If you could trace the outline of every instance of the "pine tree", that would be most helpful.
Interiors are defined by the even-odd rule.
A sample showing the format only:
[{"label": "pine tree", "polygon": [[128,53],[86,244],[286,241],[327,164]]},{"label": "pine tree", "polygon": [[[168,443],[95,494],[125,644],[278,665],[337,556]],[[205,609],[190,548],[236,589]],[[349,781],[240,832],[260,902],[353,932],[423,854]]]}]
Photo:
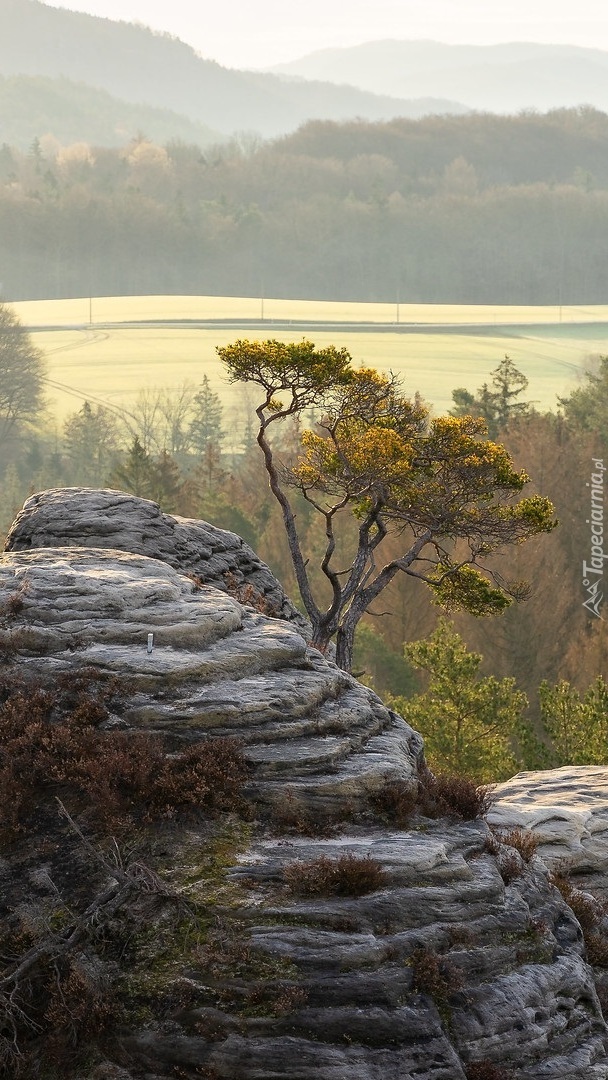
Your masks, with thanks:
[{"label": "pine tree", "polygon": [[588,688],[583,697],[568,681],[562,680],[552,686],[544,680],[539,687],[539,696],[541,712],[541,722],[550,745],[549,762],[552,766],[573,765],[599,765],[608,764],[608,687],[602,677],[598,676]]},{"label": "pine tree", "polygon": [[192,448],[198,453],[203,455],[210,445],[218,450],[224,437],[224,433],[222,429],[222,406],[219,396],[212,392],[208,375],[203,375],[198,393],[192,399],[192,407],[194,415],[190,423],[190,437]]},{"label": "pine tree", "polygon": [[112,473],[109,481],[112,486],[143,498],[152,498],[154,485],[154,465],[153,460],[140,443],[139,438],[135,436],[123,462]]},{"label": "pine tree", "polygon": [[[476,615],[498,613],[525,594],[521,583],[509,584],[487,565],[491,555],[555,528],[550,501],[540,496],[517,499],[530,478],[522,471],[516,471],[505,448],[486,439],[485,421],[468,416],[431,418],[423,403],[403,396],[397,379],[363,367],[354,370],[349,352],[332,346],[317,350],[312,342],[240,341],[217,350],[226,365],[230,380],[259,386],[257,443],[262,452],[272,494],[279,504],[298,588],[312,627],[312,643],[323,652],[335,635],[337,664],[351,671],[355,631],[362,616],[399,573],[424,581],[446,611],[464,609]],[[290,487],[321,521],[326,544],[318,562],[325,581],[321,598],[312,579],[294,499],[287,494]],[[317,407],[323,416],[315,431],[302,431],[297,461],[285,461],[279,439],[273,436],[285,422],[299,419]],[[398,555],[385,561],[386,537],[397,534],[402,546]],[[354,554],[342,542],[342,536],[351,534],[353,521],[358,525]]]},{"label": "pine tree", "polygon": [[452,393],[454,407],[449,414],[456,417],[470,416],[483,418],[487,425],[489,437],[495,438],[500,431],[505,429],[511,420],[528,414],[531,405],[527,402],[518,400],[519,396],[527,389],[528,379],[516,367],[511,359],[506,355],[492,374],[491,384],[485,383],[474,394],[464,388],[457,388]]},{"label": "pine tree", "polygon": [[470,652],[450,621],[442,618],[433,634],[428,638],[405,646],[405,654],[414,665],[428,674],[429,682],[427,690],[411,699],[391,698],[391,704],[424,738],[427,759],[432,769],[469,777],[481,783],[506,779],[516,771],[517,765],[511,744],[518,734],[527,704],[527,696],[516,688],[515,680],[511,678],[479,677],[478,670],[483,658],[481,654]]},{"label": "pine tree", "polygon": [[64,435],[71,474],[71,481],[88,486],[98,486],[104,483],[118,456],[120,440],[118,423],[111,411],[103,406],[93,406],[86,400],[81,409],[66,419],[64,426]]}]

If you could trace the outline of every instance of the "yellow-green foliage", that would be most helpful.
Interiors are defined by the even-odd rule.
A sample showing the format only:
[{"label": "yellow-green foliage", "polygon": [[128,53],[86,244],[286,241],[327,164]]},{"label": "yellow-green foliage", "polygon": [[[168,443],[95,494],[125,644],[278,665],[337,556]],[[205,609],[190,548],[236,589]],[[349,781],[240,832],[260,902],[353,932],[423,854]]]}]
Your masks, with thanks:
[{"label": "yellow-green foliage", "polygon": [[406,655],[414,665],[428,673],[430,677],[427,691],[410,699],[396,698],[390,703],[424,738],[426,756],[432,769],[469,776],[481,783],[505,779],[516,771],[516,763],[511,749],[510,738],[519,728],[527,702],[526,696],[516,688],[514,679],[479,678],[478,671],[483,657],[470,651],[449,621],[441,619],[436,630],[429,638],[406,646]]},{"label": "yellow-green foliage", "polygon": [[550,744],[548,755],[549,763],[553,765],[602,765],[608,763],[608,688],[602,676],[598,676],[583,696],[564,679],[551,686],[546,680],[539,686],[539,695],[542,726]]}]

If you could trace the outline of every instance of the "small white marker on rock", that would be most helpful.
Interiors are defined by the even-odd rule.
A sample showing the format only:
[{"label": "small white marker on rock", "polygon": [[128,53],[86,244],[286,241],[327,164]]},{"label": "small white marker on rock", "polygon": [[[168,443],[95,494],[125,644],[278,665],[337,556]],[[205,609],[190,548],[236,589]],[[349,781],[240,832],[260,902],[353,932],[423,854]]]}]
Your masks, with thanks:
[{"label": "small white marker on rock", "polygon": [[154,642],[154,634],[149,632],[147,639],[147,652],[149,655],[152,654]]}]

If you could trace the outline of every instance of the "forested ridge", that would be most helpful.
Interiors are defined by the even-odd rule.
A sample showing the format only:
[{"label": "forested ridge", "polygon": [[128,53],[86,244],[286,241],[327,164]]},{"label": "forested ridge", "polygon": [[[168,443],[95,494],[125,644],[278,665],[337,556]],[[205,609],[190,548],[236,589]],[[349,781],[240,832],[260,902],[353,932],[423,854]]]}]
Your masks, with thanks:
[{"label": "forested ridge", "polygon": [[22,75],[0,76],[0,141],[23,150],[28,148],[41,133],[51,133],[58,143],[65,145],[82,140],[87,140],[97,145],[120,146],[143,131],[155,141],[179,138],[205,145],[218,141],[219,133],[169,109],[124,101],[104,90],[65,78],[34,77]]},{"label": "forested ridge", "polygon": [[27,153],[4,145],[0,151],[0,259],[4,299],[159,293],[267,296],[374,301],[525,304],[604,303],[608,276],[604,250],[608,215],[608,115],[588,108],[504,117],[480,114],[375,123],[310,121],[293,134],[268,143],[248,136],[206,149],[176,141],[161,146],[142,136],[119,150],[79,143],[61,147],[51,136],[35,140]]}]

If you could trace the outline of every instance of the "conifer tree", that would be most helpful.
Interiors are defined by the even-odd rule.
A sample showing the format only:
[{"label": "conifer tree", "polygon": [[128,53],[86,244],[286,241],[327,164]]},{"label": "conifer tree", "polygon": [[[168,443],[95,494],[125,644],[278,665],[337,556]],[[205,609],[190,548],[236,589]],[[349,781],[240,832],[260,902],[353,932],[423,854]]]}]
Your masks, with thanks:
[{"label": "conifer tree", "polygon": [[481,783],[506,779],[516,771],[517,765],[511,742],[519,733],[527,703],[526,695],[517,689],[514,678],[480,677],[478,671],[483,658],[481,654],[469,651],[451,622],[442,618],[433,634],[428,638],[405,646],[405,656],[418,668],[427,673],[429,679],[427,691],[410,699],[400,697],[391,699],[391,705],[424,737],[426,757],[432,769],[469,777]]},{"label": "conifer tree", "polygon": [[[488,564],[488,557],[507,546],[551,530],[554,526],[552,503],[540,496],[517,498],[530,477],[515,470],[505,448],[487,440],[485,421],[468,416],[430,418],[425,405],[402,395],[397,379],[366,368],[354,369],[348,351],[331,346],[318,351],[310,340],[289,344],[273,341],[239,341],[218,350],[232,381],[256,384],[260,389],[257,442],[263,454],[271,491],[280,506],[299,591],[312,626],[312,642],[324,652],[335,634],[337,664],[351,671],[355,630],[362,616],[399,572],[424,581],[438,601],[449,610],[465,609],[477,615],[497,613],[527,593],[521,583],[505,583]],[[313,588],[292,501],[287,493],[292,487],[321,518],[326,541],[320,565],[330,591],[329,604],[322,604]],[[299,458],[294,464],[281,462],[276,440],[271,441],[271,431],[285,421],[305,416],[312,407],[321,411],[317,430],[301,432]],[[345,566],[335,565],[341,549],[338,530],[346,516],[347,526],[357,523],[355,550]],[[383,542],[391,533],[401,539],[400,552],[384,561]]]},{"label": "conifer tree", "polygon": [[506,354],[504,358],[493,372],[490,384],[484,383],[474,394],[463,388],[456,388],[452,394],[454,408],[450,411],[450,415],[460,417],[466,416],[481,417],[486,421],[489,436],[494,439],[501,430],[505,429],[510,420],[527,415],[530,409],[530,403],[518,399],[527,388],[529,380],[517,368],[511,359]]}]

